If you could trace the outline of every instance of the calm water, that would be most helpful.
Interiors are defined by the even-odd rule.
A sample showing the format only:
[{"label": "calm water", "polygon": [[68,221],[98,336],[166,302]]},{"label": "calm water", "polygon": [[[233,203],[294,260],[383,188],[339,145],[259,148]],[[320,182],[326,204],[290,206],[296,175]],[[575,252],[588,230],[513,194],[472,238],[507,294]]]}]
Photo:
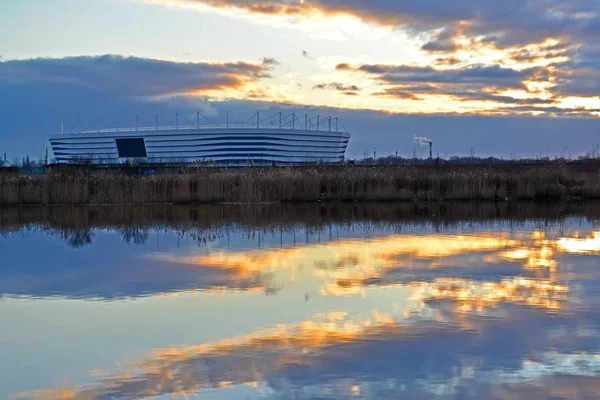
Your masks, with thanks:
[{"label": "calm water", "polygon": [[156,222],[140,228],[116,226],[59,228],[42,223],[10,227],[0,238],[0,398],[84,399],[193,397],[223,399],[474,398],[478,399],[597,398],[600,386],[600,221],[590,218],[568,216],[556,219],[519,219],[454,220],[446,224],[412,218],[411,223],[361,220],[304,224],[301,219],[292,223],[249,226],[231,221],[204,227],[173,228]]}]

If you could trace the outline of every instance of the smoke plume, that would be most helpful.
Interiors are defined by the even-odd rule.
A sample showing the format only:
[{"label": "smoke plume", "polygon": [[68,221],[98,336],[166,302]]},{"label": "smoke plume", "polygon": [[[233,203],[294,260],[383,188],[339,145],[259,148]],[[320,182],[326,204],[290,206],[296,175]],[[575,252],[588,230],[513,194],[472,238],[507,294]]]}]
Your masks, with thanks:
[{"label": "smoke plume", "polygon": [[428,145],[433,142],[432,141],[432,140],[426,137],[420,137],[415,135],[413,140],[416,143],[423,146]]}]

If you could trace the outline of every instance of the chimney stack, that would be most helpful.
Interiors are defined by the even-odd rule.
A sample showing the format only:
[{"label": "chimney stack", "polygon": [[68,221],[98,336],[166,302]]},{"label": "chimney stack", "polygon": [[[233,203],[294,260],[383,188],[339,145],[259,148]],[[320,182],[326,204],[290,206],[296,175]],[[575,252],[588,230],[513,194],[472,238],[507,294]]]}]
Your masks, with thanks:
[{"label": "chimney stack", "polygon": [[430,159],[433,159],[433,155],[432,150],[433,142],[431,141],[429,142],[430,152]]}]

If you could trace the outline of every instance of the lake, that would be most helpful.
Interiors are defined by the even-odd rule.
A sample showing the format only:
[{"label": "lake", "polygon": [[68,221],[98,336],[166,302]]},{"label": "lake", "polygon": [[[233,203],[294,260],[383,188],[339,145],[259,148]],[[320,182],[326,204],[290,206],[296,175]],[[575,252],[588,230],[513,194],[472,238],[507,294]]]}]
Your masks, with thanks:
[{"label": "lake", "polygon": [[116,399],[200,397],[210,399],[435,399],[594,398],[600,390],[600,217],[599,205],[467,204],[435,206],[404,204],[106,207],[0,208],[0,399]]}]

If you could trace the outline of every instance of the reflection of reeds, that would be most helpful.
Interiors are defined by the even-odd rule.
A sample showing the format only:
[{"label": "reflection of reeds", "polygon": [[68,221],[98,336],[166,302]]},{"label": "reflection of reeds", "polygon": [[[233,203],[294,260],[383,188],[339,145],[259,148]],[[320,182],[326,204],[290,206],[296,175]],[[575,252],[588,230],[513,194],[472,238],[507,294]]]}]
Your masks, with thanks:
[{"label": "reflection of reeds", "polygon": [[588,199],[600,197],[600,174],[596,172],[576,172],[564,166],[541,166],[524,168],[516,171],[505,171],[474,167],[469,170],[448,170],[444,168],[428,170],[409,167],[384,168],[314,169],[259,169],[202,171],[197,173],[176,175],[137,176],[113,174],[99,172],[64,174],[53,174],[35,177],[0,175],[0,204],[145,204],[168,203],[224,203],[348,201],[480,200]]},{"label": "reflection of reeds", "polygon": [[91,229],[111,229],[120,232],[126,242],[143,243],[148,239],[148,229],[162,229],[175,231],[199,241],[212,241],[230,227],[237,227],[255,232],[288,231],[297,228],[304,228],[312,232],[325,231],[333,225],[360,226],[364,228],[379,226],[393,226],[399,229],[428,223],[440,227],[458,225],[462,223],[484,225],[500,220],[509,221],[513,224],[526,223],[533,221],[560,221],[567,217],[580,217],[595,221],[600,220],[600,208],[596,202],[574,203],[497,202],[443,204],[433,203],[414,204],[410,203],[349,204],[345,203],[323,204],[197,205],[156,205],[17,207],[0,207],[0,234],[8,234],[24,228],[48,230],[59,235],[72,246],[80,247],[92,242],[94,234]]},{"label": "reflection of reeds", "polygon": [[498,203],[485,202],[481,203],[416,204],[406,203],[359,204],[293,204],[231,205],[136,205],[25,207],[0,207],[0,231],[10,231],[28,225],[38,225],[62,229],[103,228],[143,228],[162,227],[176,230],[190,228],[218,229],[232,225],[254,229],[284,229],[299,225],[318,228],[333,224],[380,223],[419,224],[426,222],[442,225],[464,222],[486,223],[496,220],[526,221],[535,220],[558,220],[568,217],[579,217],[600,219],[600,209],[598,202],[574,203],[538,203],[534,202]]}]

